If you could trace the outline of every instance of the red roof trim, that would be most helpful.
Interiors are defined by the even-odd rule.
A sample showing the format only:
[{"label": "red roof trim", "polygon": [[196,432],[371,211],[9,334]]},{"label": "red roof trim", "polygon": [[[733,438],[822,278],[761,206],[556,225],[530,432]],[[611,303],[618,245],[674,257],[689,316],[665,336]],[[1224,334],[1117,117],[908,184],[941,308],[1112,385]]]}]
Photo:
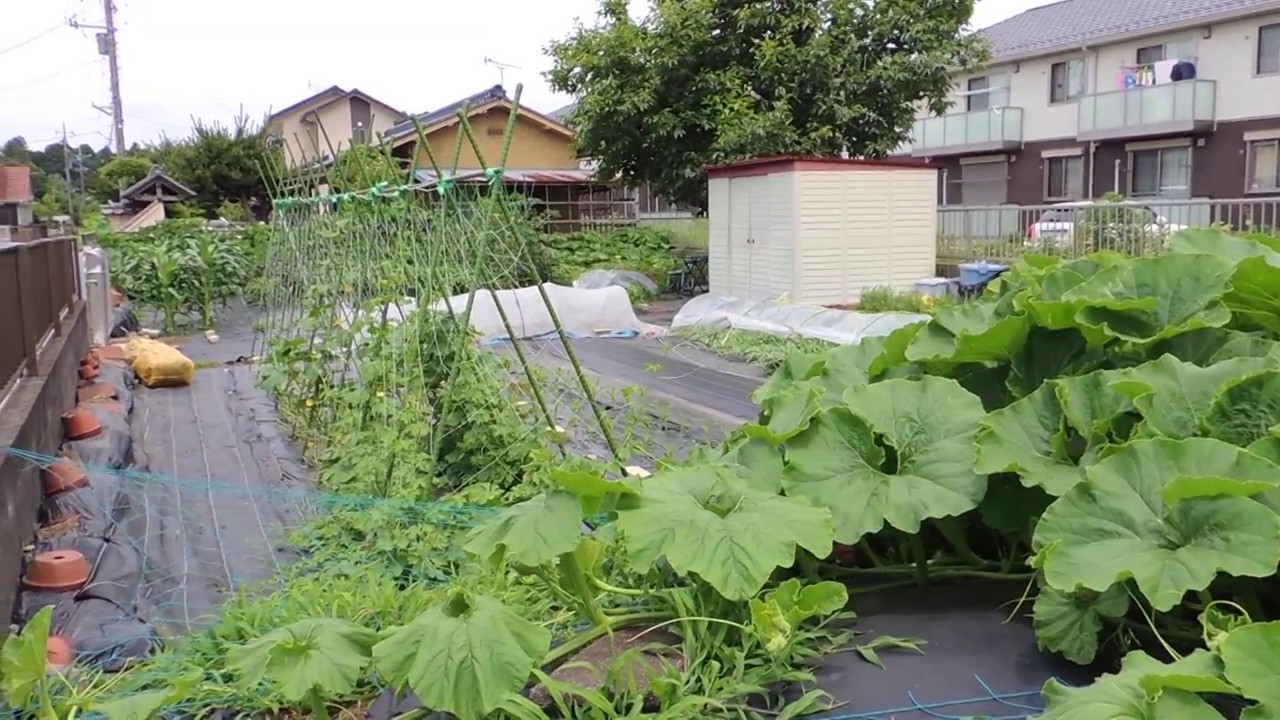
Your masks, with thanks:
[{"label": "red roof trim", "polygon": [[736,177],[767,174],[773,172],[800,172],[853,170],[932,169],[937,167],[922,160],[910,158],[856,159],[831,157],[776,156],[776,157],[755,158],[726,164],[708,165],[703,168],[709,178],[722,177]]}]

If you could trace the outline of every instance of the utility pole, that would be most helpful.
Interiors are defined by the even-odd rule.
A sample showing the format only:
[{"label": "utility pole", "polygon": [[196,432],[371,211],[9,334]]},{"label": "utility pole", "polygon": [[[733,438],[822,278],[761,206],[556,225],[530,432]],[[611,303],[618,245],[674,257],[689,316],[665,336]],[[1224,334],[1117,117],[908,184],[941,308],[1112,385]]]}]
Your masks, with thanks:
[{"label": "utility pole", "polygon": [[117,156],[123,156],[126,151],[124,132],[124,122],[123,109],[120,91],[118,59],[117,54],[116,30],[114,20],[114,7],[113,0],[103,0],[104,7],[106,46],[109,68],[109,79],[112,98],[113,130]]},{"label": "utility pole", "polygon": [[118,156],[124,155],[126,151],[123,108],[121,96],[117,47],[117,36],[115,22],[115,10],[113,0],[103,0],[104,18],[104,25],[100,26],[84,24],[73,18],[67,22],[72,28],[79,28],[101,30],[96,36],[99,54],[107,57],[108,61],[111,98],[110,114],[112,118],[115,151]]},{"label": "utility pole", "polygon": [[76,211],[75,192],[72,185],[71,174],[71,161],[69,150],[68,138],[65,123],[62,123],[62,145],[64,160],[64,176],[68,200],[68,208],[69,214],[72,218],[73,224],[78,225],[78,219]]}]

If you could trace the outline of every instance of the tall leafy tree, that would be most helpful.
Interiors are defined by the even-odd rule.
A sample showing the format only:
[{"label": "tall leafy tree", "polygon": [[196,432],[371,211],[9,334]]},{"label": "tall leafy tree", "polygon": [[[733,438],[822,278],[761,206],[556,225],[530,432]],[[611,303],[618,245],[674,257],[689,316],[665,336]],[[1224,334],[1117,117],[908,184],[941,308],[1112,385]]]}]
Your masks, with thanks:
[{"label": "tall leafy tree", "polygon": [[578,133],[579,154],[597,159],[602,173],[647,183],[669,198],[705,207],[704,164],[779,154],[885,156],[906,140],[920,106],[939,114],[947,109],[952,72],[980,66],[987,54],[981,39],[965,33],[975,0],[651,0],[648,14],[638,22],[628,15],[628,0],[600,0],[596,24],[578,26],[570,35],[546,48],[554,63],[547,76],[552,88],[579,98],[569,122]]},{"label": "tall leafy tree", "polygon": [[146,176],[153,164],[153,159],[147,154],[139,153],[114,157],[97,170],[92,189],[97,198],[101,201],[117,200],[121,190],[132,185]]},{"label": "tall leafy tree", "polygon": [[279,151],[265,142],[262,126],[241,114],[231,126],[195,121],[191,136],[181,140],[164,139],[148,151],[168,173],[198,194],[193,203],[204,213],[211,216],[226,203],[236,204],[246,208],[265,203],[268,195],[264,173],[270,172],[280,162]]}]

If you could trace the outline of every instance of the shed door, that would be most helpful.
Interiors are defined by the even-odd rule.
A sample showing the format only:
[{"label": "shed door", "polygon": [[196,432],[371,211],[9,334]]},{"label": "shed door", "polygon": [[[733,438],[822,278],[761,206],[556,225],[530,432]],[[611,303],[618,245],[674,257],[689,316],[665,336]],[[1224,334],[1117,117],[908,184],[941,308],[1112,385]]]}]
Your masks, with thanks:
[{"label": "shed door", "polygon": [[728,178],[729,190],[730,226],[727,260],[730,294],[735,297],[746,298],[750,296],[751,278],[751,256],[750,252],[752,233],[751,188],[757,179],[753,177]]},{"label": "shed door", "polygon": [[776,294],[772,278],[775,268],[771,266],[770,248],[774,241],[770,236],[772,201],[770,190],[772,176],[753,177],[748,194],[750,234],[746,245],[749,262],[747,295],[750,299],[757,300],[769,298]]}]

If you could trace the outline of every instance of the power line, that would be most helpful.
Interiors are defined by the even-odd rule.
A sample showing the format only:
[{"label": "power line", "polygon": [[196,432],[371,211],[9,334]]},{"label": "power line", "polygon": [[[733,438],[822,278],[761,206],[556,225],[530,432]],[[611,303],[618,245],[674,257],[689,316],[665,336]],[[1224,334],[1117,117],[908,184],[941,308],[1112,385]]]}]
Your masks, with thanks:
[{"label": "power line", "polygon": [[95,64],[97,60],[90,60],[73,66],[65,67],[47,74],[28,79],[22,82],[11,85],[0,87],[0,92],[6,92],[27,87],[35,84],[61,76],[66,74]]},{"label": "power line", "polygon": [[0,55],[14,51],[37,41],[63,27],[65,25],[61,22],[23,41],[11,46],[0,49]]}]

